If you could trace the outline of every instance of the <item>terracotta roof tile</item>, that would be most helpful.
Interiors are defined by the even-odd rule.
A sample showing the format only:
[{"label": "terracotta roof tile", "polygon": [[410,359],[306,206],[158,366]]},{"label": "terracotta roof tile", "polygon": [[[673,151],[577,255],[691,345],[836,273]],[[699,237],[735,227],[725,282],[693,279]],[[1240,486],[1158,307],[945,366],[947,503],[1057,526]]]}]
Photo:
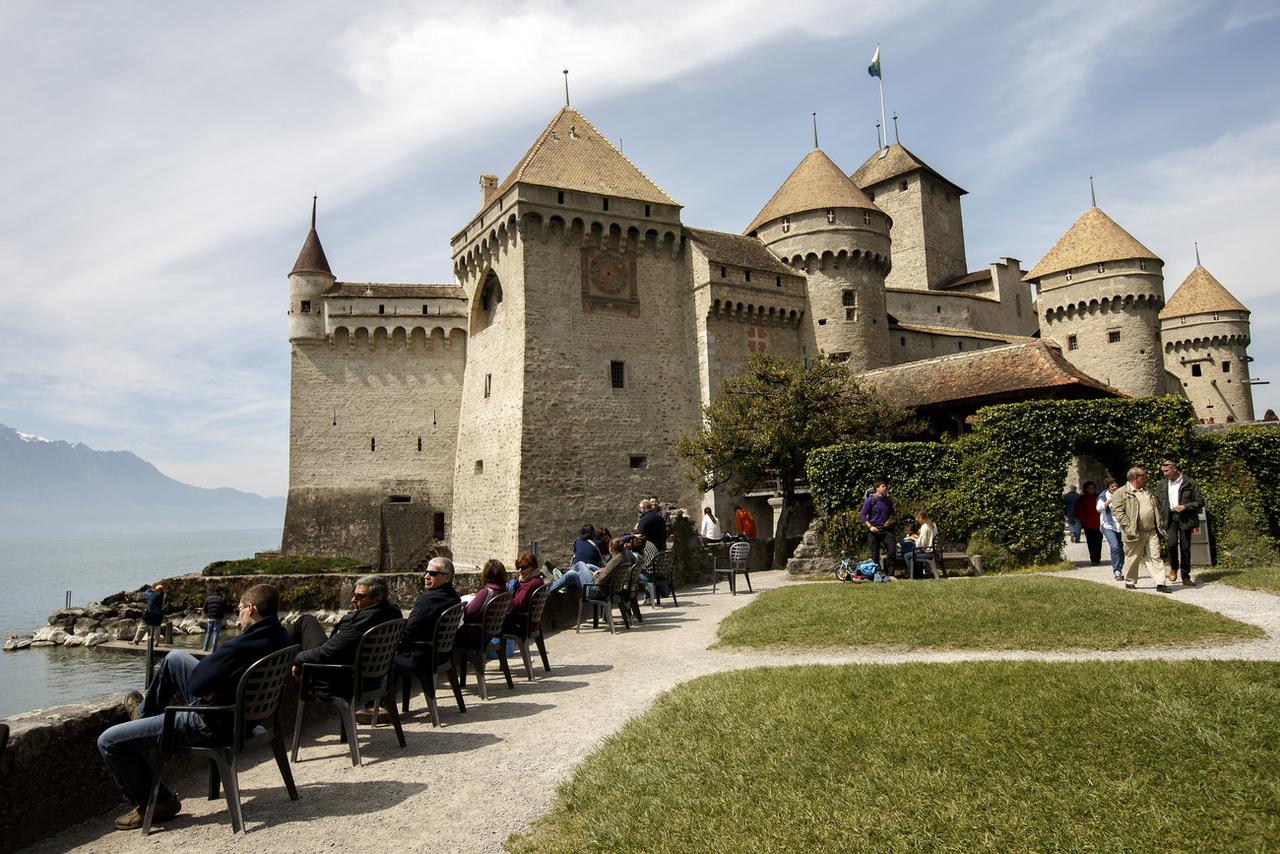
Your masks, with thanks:
[{"label": "terracotta roof tile", "polygon": [[803,276],[803,274],[780,261],[758,238],[716,231],[685,227],[686,232],[711,262],[793,276]]},{"label": "terracotta roof tile", "polygon": [[1096,206],[1085,212],[1024,277],[1024,281],[1035,281],[1051,274],[1104,262],[1134,259],[1160,259]]},{"label": "terracotta roof tile", "polygon": [[1125,396],[1121,392],[1080,372],[1063,357],[1060,348],[1049,342],[1034,340],[898,365],[862,374],[858,379],[900,405],[916,407],[1022,394],[1042,390],[1075,388],[1096,396]]},{"label": "terracotta roof tile", "polygon": [[309,231],[291,273],[321,273],[332,275],[330,267],[316,230],[313,226]]},{"label": "terracotta roof tile", "polygon": [[1223,311],[1249,312],[1249,310],[1241,303],[1210,273],[1202,266],[1197,265],[1171,297],[1159,314],[1160,319]]},{"label": "terracotta roof tile", "polygon": [[767,222],[785,216],[808,211],[835,208],[856,208],[882,212],[821,149],[815,148],[801,161],[743,233],[748,235]]},{"label": "terracotta roof tile", "polygon": [[952,186],[961,194],[968,193],[928,165],[899,143],[894,143],[886,149],[879,149],[868,158],[851,176],[855,184],[864,190],[872,186],[905,174],[918,170],[926,171]]},{"label": "terracotta roof tile", "polygon": [[497,199],[517,182],[669,205],[679,205],[621,153],[577,111],[567,107],[561,109],[503,182],[489,198]]},{"label": "terracotta roof tile", "polygon": [[399,284],[339,282],[325,291],[324,296],[334,298],[356,298],[465,299],[466,295],[461,287],[451,284]]}]

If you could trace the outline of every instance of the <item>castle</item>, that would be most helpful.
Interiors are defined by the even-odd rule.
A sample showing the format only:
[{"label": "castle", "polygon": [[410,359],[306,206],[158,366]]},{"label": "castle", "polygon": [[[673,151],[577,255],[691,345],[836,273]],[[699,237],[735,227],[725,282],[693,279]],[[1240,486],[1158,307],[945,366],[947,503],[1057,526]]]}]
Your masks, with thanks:
[{"label": "castle", "polygon": [[[1248,371],[1249,311],[1200,265],[1165,302],[1162,261],[1097,207],[1090,207],[1029,272],[1010,256],[970,272],[965,253],[959,187],[897,143],[879,149],[849,176],[815,145],[739,235],[695,228],[681,222],[681,207],[572,108],[562,108],[504,180],[482,175],[480,211],[451,238],[454,284],[392,284],[337,281],[313,224],[288,280],[291,357],[290,478],[283,547],[289,554],[346,554],[387,570],[414,568],[442,542],[462,564],[512,556],[535,540],[545,555],[560,559],[583,521],[627,524],[642,495],[690,508],[710,505],[723,518],[742,496],[697,493],[683,476],[672,444],[701,425],[701,409],[754,352],[799,357],[824,353],[907,402],[928,383],[934,402],[982,398],[997,383],[1003,396],[1184,394],[1204,420],[1253,420]],[[752,500],[768,531],[767,493]]]}]

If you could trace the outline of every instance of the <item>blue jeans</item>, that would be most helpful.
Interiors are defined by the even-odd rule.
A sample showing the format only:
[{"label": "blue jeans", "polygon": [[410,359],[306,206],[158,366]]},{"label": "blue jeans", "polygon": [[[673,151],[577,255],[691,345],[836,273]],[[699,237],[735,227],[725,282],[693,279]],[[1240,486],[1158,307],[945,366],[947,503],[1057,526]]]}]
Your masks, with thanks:
[{"label": "blue jeans", "polygon": [[217,619],[207,619],[206,626],[202,647],[203,650],[212,650],[216,648],[220,640],[220,636],[223,626],[223,621],[221,617]]},{"label": "blue jeans", "polygon": [[1124,560],[1124,547],[1118,532],[1103,528],[1102,533],[1106,539],[1109,547],[1110,562],[1114,573],[1122,571]]},{"label": "blue jeans", "polygon": [[600,568],[584,562],[580,561],[573,564],[571,568],[549,586],[549,592],[554,593],[563,588],[567,588],[571,590],[580,589],[593,582],[594,574]]},{"label": "blue jeans", "polygon": [[[176,695],[182,695],[189,704],[200,703],[200,698],[188,696],[189,679],[199,661],[188,653],[175,651],[166,655],[138,710],[138,719],[115,725],[104,731],[98,739],[98,748],[109,771],[127,801],[136,806],[145,806],[150,795],[154,769],[147,754],[157,747],[163,727],[163,710]],[[196,746],[217,744],[219,740],[198,713],[182,712],[175,716],[175,742],[181,745]],[[162,787],[161,800],[171,798],[173,793]]]},{"label": "blue jeans", "polygon": [[1068,518],[1068,525],[1071,541],[1076,543],[1080,542],[1081,535],[1083,526],[1078,519],[1073,516]]}]

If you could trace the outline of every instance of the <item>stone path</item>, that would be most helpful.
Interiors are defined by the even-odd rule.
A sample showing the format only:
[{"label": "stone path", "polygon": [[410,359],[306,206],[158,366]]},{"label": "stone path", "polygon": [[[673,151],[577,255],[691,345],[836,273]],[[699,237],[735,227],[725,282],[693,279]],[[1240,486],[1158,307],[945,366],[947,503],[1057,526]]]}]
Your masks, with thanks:
[{"label": "stone path", "polygon": [[[1077,660],[1223,658],[1280,660],[1280,598],[1215,584],[1173,594],[1177,598],[1262,627],[1268,638],[1210,648],[1171,648],[1118,652],[929,652],[855,651],[845,654],[707,651],[721,619],[753,598],[700,588],[680,594],[682,604],[645,612],[645,626],[611,636],[604,630],[565,631],[549,639],[552,674],[536,671],[537,681],[529,684],[518,669],[515,691],[494,677],[488,703],[468,695],[468,714],[459,715],[450,699],[441,701],[443,728],[432,729],[419,695],[405,727],[408,748],[399,748],[389,727],[362,736],[363,768],[351,768],[345,748],[333,734],[311,734],[294,769],[302,800],[292,804],[268,755],[240,774],[248,834],[238,841],[231,835],[224,801],[204,800],[202,775],[179,784],[185,814],[145,837],[111,830],[111,815],[73,826],[30,851],[156,851],[180,845],[204,852],[266,850],[286,852],[335,850],[498,851],[509,834],[523,830],[551,806],[556,786],[611,733],[648,708],[658,695],[691,678],[731,669],[804,663],[881,663],[1013,659],[1057,661]],[[1109,568],[1085,567],[1061,575],[1112,584]],[[780,572],[752,574],[757,591],[788,583]],[[943,583],[985,583],[981,578]]]}]

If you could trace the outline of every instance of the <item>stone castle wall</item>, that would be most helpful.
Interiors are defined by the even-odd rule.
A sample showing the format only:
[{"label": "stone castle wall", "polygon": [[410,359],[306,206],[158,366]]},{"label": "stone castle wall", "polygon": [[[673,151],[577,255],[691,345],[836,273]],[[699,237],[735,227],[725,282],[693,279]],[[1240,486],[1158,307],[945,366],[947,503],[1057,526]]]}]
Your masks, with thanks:
[{"label": "stone castle wall", "polygon": [[[1222,312],[1165,320],[1162,331],[1165,366],[1181,385],[1194,407],[1198,418],[1223,423],[1230,419],[1238,422],[1253,421],[1254,415],[1251,386],[1248,382],[1247,346],[1250,341],[1248,315],[1242,312]],[[1201,376],[1194,375],[1197,366]]]},{"label": "stone castle wall", "polygon": [[983,338],[960,335],[948,335],[902,329],[891,329],[890,334],[890,364],[895,365],[1003,345],[1008,342],[992,338]]},{"label": "stone castle wall", "polygon": [[892,218],[892,267],[884,283],[891,288],[928,289],[945,280],[963,275],[967,272],[959,194],[956,189],[934,177],[918,171],[909,175],[898,176],[866,188],[876,205]]}]

